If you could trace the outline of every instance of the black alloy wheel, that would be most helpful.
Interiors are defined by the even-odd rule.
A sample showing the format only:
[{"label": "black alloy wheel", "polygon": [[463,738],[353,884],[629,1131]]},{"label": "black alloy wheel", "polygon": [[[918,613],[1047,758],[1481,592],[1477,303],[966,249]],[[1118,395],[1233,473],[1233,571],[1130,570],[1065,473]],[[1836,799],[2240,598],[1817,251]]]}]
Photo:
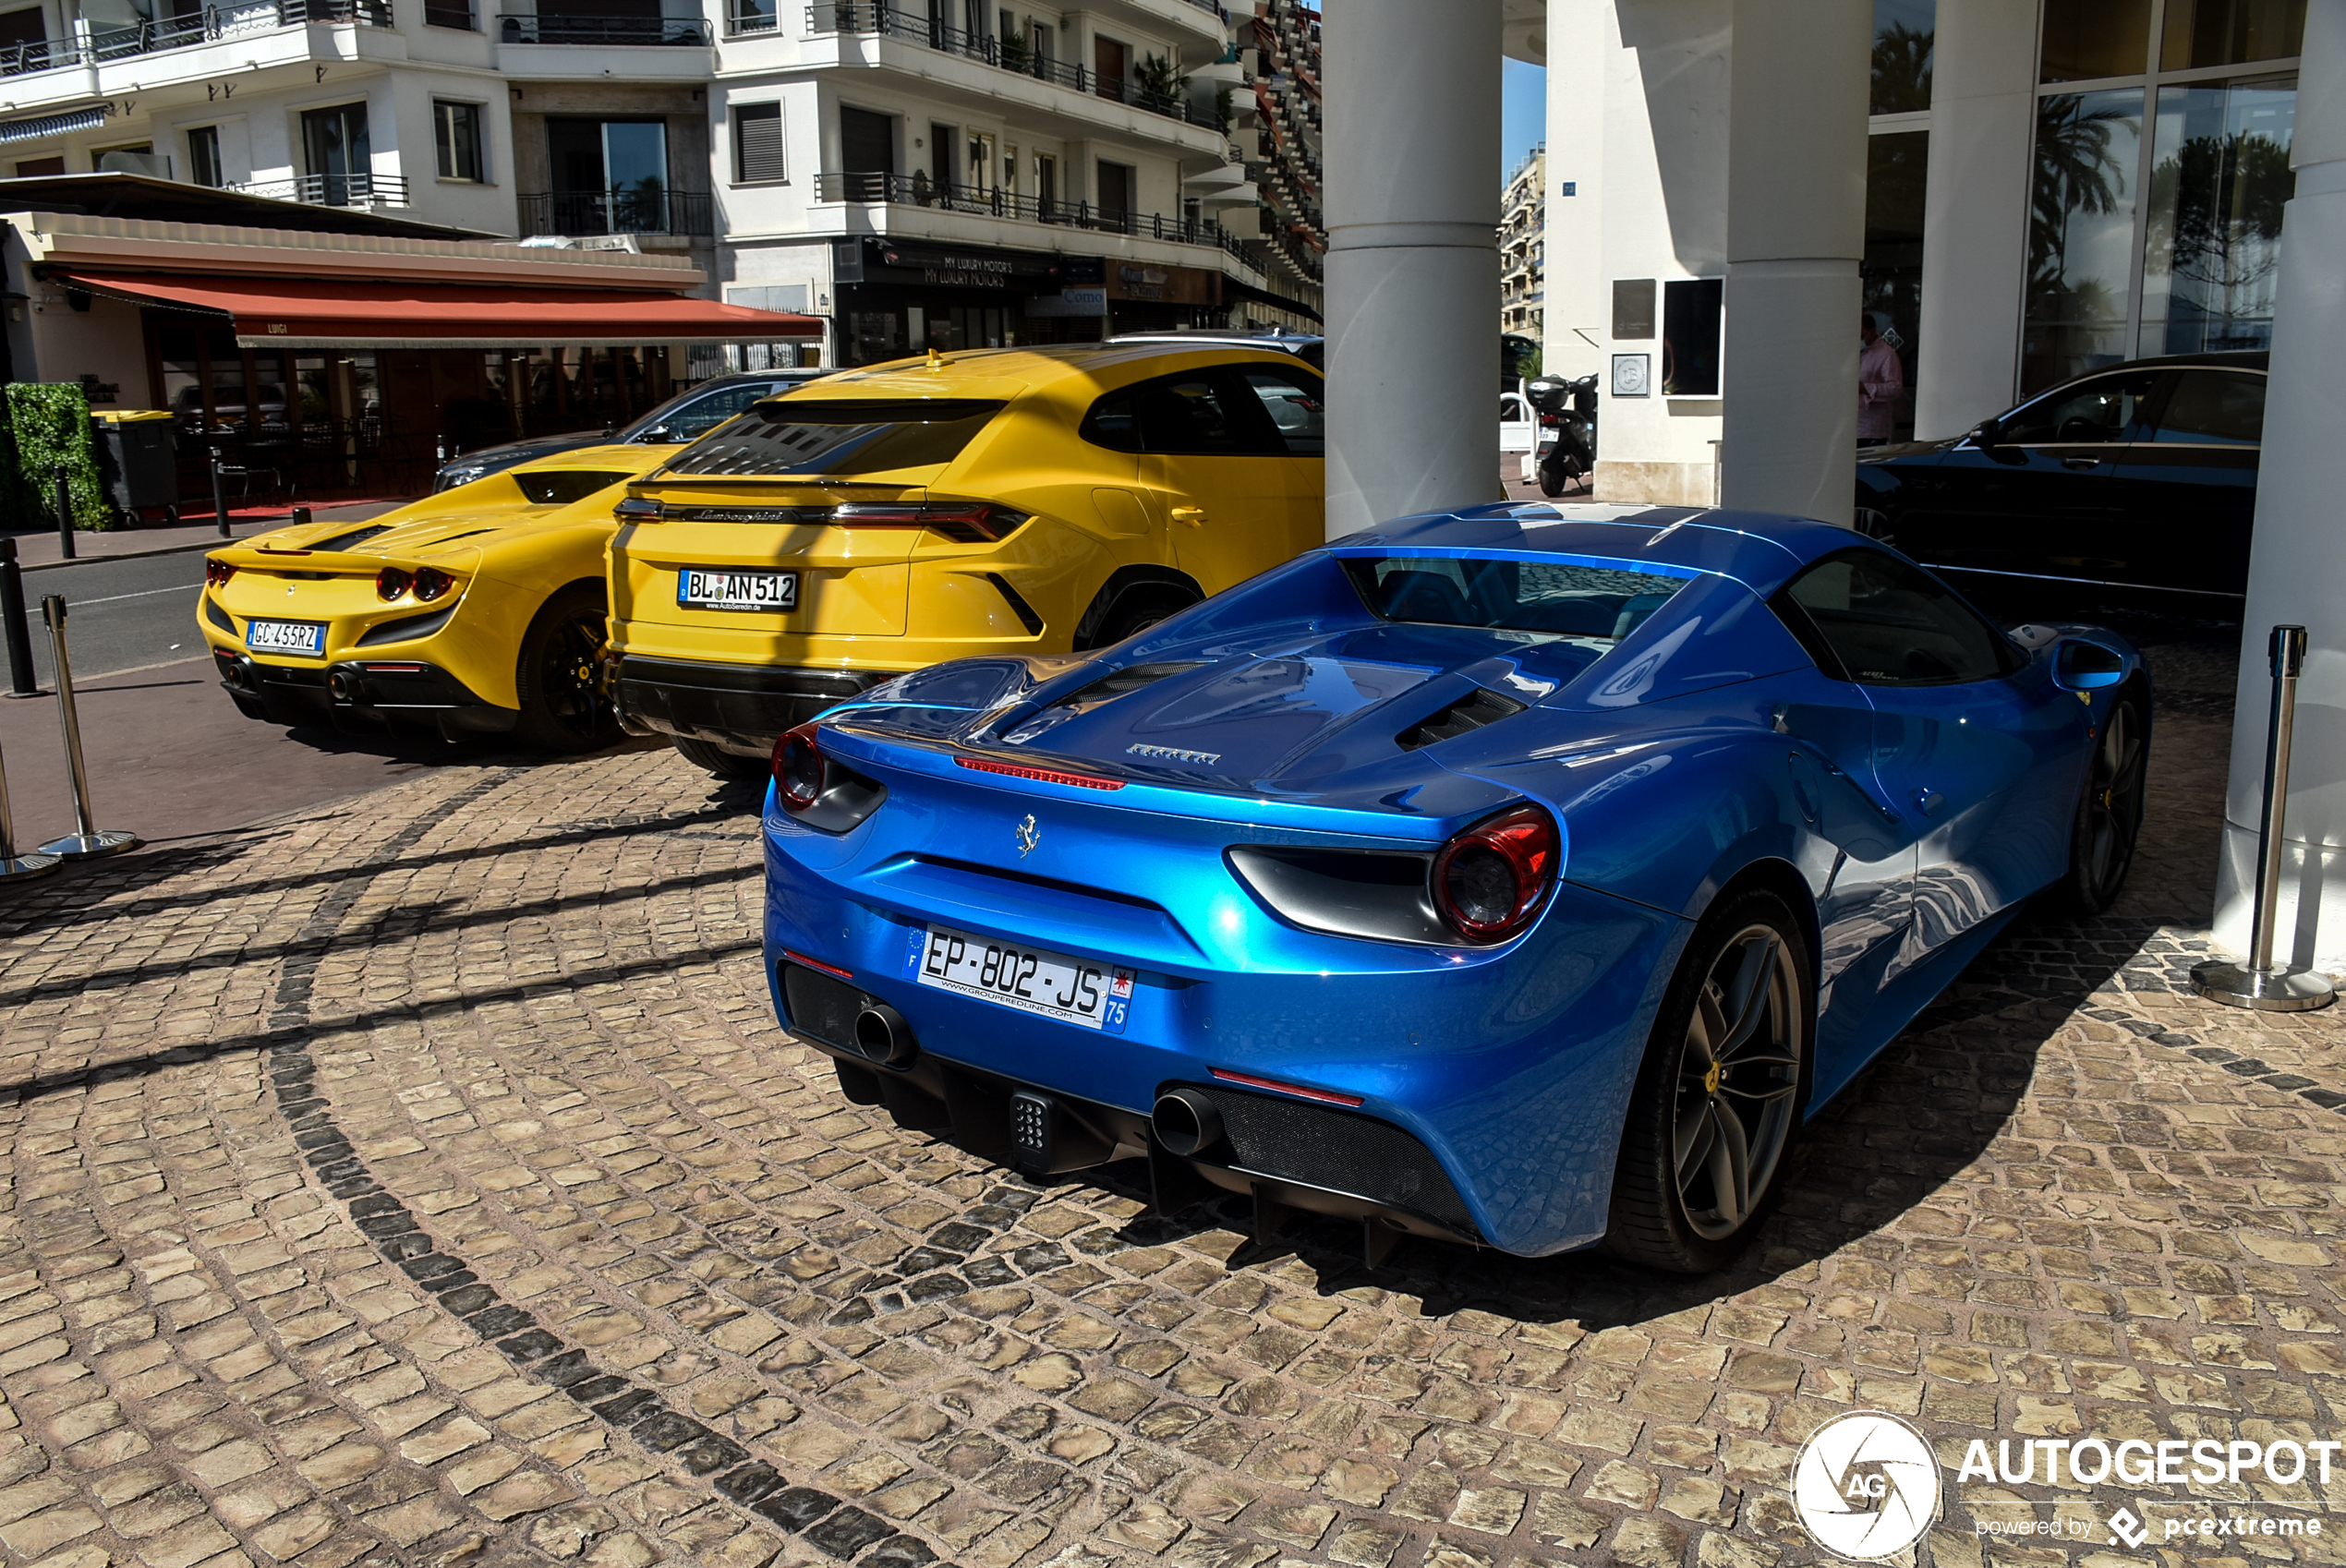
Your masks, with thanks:
[{"label": "black alloy wheel", "polygon": [[2149,740],[2143,707],[2131,691],[2113,705],[2099,730],[2073,827],[2067,889],[2071,902],[2084,914],[2099,914],[2116,899],[2130,869],[2144,812]]},{"label": "black alloy wheel", "polygon": [[567,753],[589,751],[612,742],[620,732],[607,690],[607,615],[602,589],[596,585],[574,585],[555,594],[538,612],[523,640],[515,675],[522,714],[515,733],[524,742],[546,750]]},{"label": "black alloy wheel", "polygon": [[1774,893],[1756,890],[1735,896],[1708,915],[1687,949],[1657,1019],[1631,1105],[1614,1188],[1609,1248],[1634,1260],[1673,1272],[1703,1272],[1723,1266],[1749,1240],[1780,1188],[1805,1112],[1810,1079],[1814,985],[1805,926]]},{"label": "black alloy wheel", "polygon": [[1090,645],[1095,649],[1112,646],[1137,635],[1198,601],[1193,597],[1169,587],[1131,589],[1117,600]]}]

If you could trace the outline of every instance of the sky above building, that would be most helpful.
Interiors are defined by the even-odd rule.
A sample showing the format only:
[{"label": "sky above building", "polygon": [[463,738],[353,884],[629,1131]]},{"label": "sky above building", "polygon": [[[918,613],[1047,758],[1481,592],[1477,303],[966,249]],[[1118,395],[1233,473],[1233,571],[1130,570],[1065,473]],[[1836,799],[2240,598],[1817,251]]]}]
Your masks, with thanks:
[{"label": "sky above building", "polygon": [[1545,91],[1545,68],[1509,58],[1503,61],[1503,129],[1500,176],[1502,183],[1531,150],[1544,141]]}]

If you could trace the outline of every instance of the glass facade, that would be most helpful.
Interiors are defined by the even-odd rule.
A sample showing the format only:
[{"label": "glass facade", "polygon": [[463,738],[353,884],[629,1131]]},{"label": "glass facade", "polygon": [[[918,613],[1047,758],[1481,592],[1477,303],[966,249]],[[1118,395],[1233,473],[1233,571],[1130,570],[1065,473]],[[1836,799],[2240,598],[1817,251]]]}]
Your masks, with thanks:
[{"label": "glass facade", "polygon": [[2043,16],[2020,393],[2027,395],[2078,373],[2139,356],[2267,346],[2282,208],[2294,189],[2288,159],[2294,121],[2294,56],[2302,40],[2305,0],[2046,0]]},{"label": "glass facade", "polygon": [[2294,81],[2162,87],[2157,99],[2152,170],[2146,195],[2146,220],[2138,354],[2155,355],[2268,347],[2282,210],[2294,189],[2289,156],[2295,105]]},{"label": "glass facade", "polygon": [[1913,434],[1923,267],[1923,239],[1937,0],[1874,0],[1870,110],[1874,121],[1869,137],[1864,249],[1860,269],[1862,307],[1899,358],[1905,390],[1891,408],[1893,439],[1905,440]]}]

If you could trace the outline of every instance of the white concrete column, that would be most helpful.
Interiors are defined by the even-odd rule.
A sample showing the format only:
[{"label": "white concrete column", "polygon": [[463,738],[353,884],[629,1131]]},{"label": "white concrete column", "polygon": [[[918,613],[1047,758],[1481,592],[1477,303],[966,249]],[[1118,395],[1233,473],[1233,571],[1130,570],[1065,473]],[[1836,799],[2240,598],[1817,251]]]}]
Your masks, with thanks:
[{"label": "white concrete column", "polygon": [[1502,6],[1499,0],[1343,0],[1323,11],[1324,214],[1327,225],[1326,296],[1330,398],[1325,485],[1327,536],[1335,538],[1409,513],[1500,499],[1497,419]]},{"label": "white concrete column", "polygon": [[1725,506],[1805,515],[1846,526],[1852,520],[1861,297],[1857,272],[1863,244],[1872,7],[1868,0],[1734,0],[1729,103],[1728,253],[1723,371]]},{"label": "white concrete column", "polygon": [[1926,440],[1958,435],[2011,404],[2017,383],[2020,322],[2026,272],[2038,0],[1940,0],[1937,11],[1917,376],[1917,435]]},{"label": "white concrete column", "polygon": [[1603,341],[1610,332],[1609,290],[1604,265],[1606,71],[1619,47],[1609,27],[1610,0],[1549,0],[1547,20],[1546,167],[1542,366],[1547,374],[1569,379],[1603,369]]},{"label": "white concrete column", "polygon": [[2216,940],[2235,953],[2248,946],[2270,691],[2267,633],[2277,622],[2307,627],[2310,652],[2299,689],[2276,953],[2317,971],[2346,973],[2346,601],[2338,587],[2346,573],[2346,382],[2337,374],[2346,354],[2346,0],[2308,0],[2292,156],[2297,180],[2282,229],[2270,371],[2216,910]]}]

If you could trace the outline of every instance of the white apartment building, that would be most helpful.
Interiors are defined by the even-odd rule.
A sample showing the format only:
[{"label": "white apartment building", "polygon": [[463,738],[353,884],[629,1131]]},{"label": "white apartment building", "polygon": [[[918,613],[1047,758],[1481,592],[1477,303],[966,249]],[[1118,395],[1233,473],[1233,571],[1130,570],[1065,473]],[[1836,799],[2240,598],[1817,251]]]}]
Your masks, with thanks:
[{"label": "white apartment building", "polygon": [[1546,190],[1544,146],[1532,149],[1507,178],[1504,187],[1498,237],[1501,265],[1501,332],[1540,340],[1542,329]]},{"label": "white apartment building", "polygon": [[857,363],[917,349],[1085,338],[1111,330],[1220,324],[1236,309],[1316,320],[1316,299],[1263,257],[1257,193],[1223,115],[1246,83],[1229,18],[1215,0],[1100,0],[1068,9],[964,0],[42,0],[0,11],[0,175],[35,176],[120,170],[445,227],[453,236],[559,237],[679,256],[701,271],[705,296],[828,320],[827,359]]}]

